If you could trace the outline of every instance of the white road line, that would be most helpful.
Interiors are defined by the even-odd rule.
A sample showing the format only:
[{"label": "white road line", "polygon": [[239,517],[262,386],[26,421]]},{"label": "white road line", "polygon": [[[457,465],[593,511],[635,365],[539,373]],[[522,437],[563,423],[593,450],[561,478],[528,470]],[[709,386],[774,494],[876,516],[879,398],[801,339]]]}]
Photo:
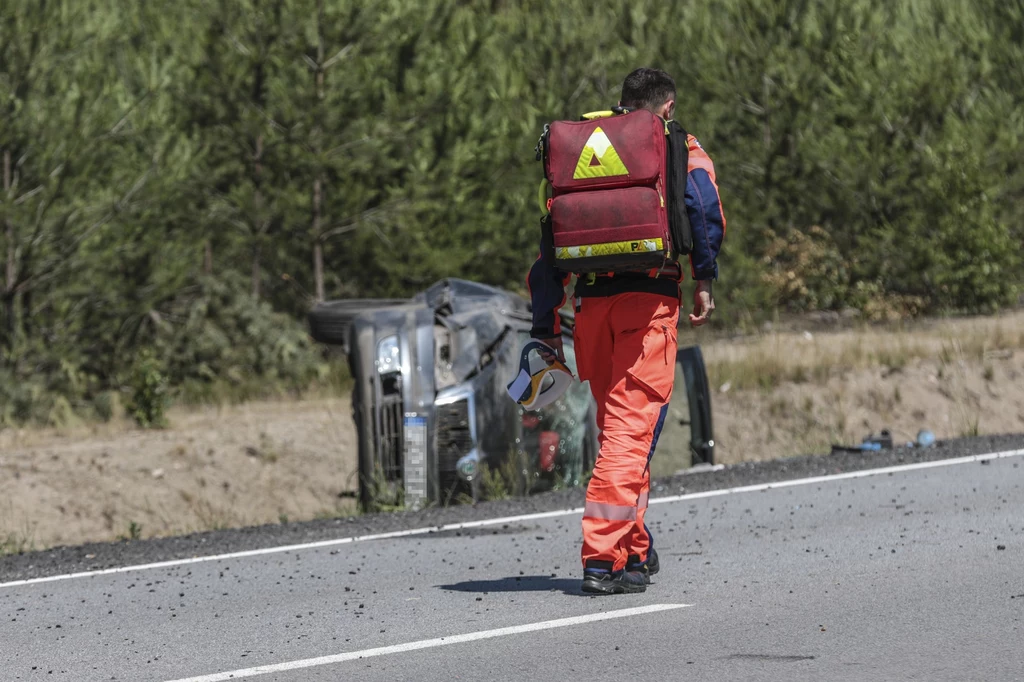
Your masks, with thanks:
[{"label": "white road line", "polygon": [[[280,553],[324,548],[366,541],[383,540],[538,520],[582,513],[583,507],[513,516],[359,536],[205,556],[58,575],[0,583],[0,589],[5,588],[130,572],[173,567],[207,562],[228,560]],[[894,466],[730,488],[651,499],[649,505],[689,501],[712,497],[751,492],[759,492],[773,489],[921,470],[1020,456],[1024,456],[1024,449]]]},{"label": "white road line", "polygon": [[951,459],[939,460],[856,471],[761,484],[714,490],[675,496],[656,498],[649,501],[650,505],[700,499],[729,494],[764,491],[771,489],[791,487],[820,483],[913,471],[1013,457],[1024,456],[1024,449],[968,456]]},{"label": "white road line", "polygon": [[170,682],[220,682],[340,663],[353,660],[388,655],[525,633],[552,629],[684,608],[689,604],[655,604],[652,605],[547,621],[419,641],[390,646],[243,669],[175,680]]}]

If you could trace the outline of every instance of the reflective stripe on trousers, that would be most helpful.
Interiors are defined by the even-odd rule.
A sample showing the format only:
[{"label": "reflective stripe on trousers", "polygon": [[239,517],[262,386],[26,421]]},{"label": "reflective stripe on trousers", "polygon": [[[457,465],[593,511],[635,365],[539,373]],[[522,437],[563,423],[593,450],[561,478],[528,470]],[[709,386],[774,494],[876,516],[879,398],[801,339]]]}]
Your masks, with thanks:
[{"label": "reflective stripe on trousers", "polygon": [[634,506],[623,506],[587,501],[584,510],[584,517],[614,521],[616,520],[623,521],[627,520],[632,521],[636,521],[638,510],[642,511],[648,507],[649,497],[649,491],[643,491],[640,496],[638,503]]},{"label": "reflective stripe on trousers", "polygon": [[623,506],[587,501],[585,506],[584,513],[585,518],[599,519],[611,521],[635,521],[637,516],[638,506]]}]

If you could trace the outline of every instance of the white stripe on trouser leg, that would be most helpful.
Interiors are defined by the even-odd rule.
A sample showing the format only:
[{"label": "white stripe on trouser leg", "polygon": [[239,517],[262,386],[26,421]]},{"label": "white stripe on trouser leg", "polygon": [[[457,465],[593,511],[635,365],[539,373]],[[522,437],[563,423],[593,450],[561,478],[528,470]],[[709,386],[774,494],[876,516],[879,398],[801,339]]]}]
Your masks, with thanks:
[{"label": "white stripe on trouser leg", "polygon": [[643,491],[640,495],[637,505],[638,509],[643,510],[647,508],[649,503],[649,491]]},{"label": "white stripe on trouser leg", "polygon": [[636,521],[637,509],[635,506],[624,506],[587,501],[584,510],[584,517],[613,521]]}]

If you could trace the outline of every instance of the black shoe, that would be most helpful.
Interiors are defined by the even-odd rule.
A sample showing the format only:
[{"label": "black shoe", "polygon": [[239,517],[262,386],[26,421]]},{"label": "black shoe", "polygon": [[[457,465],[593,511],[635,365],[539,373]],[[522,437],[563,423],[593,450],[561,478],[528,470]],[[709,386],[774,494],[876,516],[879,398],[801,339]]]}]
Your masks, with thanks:
[{"label": "black shoe", "polygon": [[651,575],[658,573],[660,569],[660,564],[656,550],[652,547],[649,551],[647,561],[648,573]]},{"label": "black shoe", "polygon": [[623,570],[613,573],[603,571],[585,570],[582,586],[582,592],[596,594],[608,594],[641,593],[646,591],[647,580],[642,572],[638,571]]},{"label": "black shoe", "polygon": [[640,563],[638,560],[638,555],[631,555],[627,563],[626,570],[631,571],[640,572],[645,578],[647,584],[650,584],[650,576],[659,572],[660,568],[660,564],[656,550],[650,547],[646,562]]}]

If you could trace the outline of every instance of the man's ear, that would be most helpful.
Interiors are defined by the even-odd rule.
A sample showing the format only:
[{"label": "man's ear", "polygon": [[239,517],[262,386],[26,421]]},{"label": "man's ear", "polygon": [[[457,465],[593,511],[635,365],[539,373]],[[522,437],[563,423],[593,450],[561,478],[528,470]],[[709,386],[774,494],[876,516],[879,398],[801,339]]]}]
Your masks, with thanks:
[{"label": "man's ear", "polygon": [[675,99],[670,99],[663,104],[657,112],[659,116],[666,120],[670,120],[674,117]]}]

